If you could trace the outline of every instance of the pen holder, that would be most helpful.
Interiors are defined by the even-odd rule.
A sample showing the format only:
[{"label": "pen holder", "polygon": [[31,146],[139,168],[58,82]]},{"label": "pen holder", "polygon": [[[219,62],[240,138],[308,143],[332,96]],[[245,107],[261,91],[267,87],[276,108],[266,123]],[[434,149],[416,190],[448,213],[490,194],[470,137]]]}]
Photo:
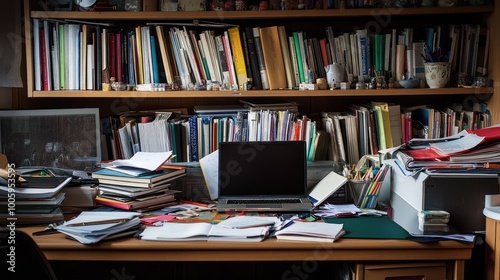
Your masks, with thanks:
[{"label": "pen holder", "polygon": [[[359,208],[363,208],[360,206],[363,206],[363,202],[365,201],[365,197],[370,186],[371,181],[359,180],[349,180],[348,183],[350,196],[352,199],[353,204],[354,204]],[[376,204],[376,197],[372,198],[371,199],[371,200],[375,199],[375,203],[373,203],[373,207],[363,207],[364,208],[375,208]],[[366,205],[369,206],[371,205]]]},{"label": "pen holder", "polygon": [[430,89],[431,88],[441,88],[445,87],[449,80],[450,76],[450,72],[451,66],[449,62],[430,62],[424,63],[425,69],[425,75],[426,81]]}]

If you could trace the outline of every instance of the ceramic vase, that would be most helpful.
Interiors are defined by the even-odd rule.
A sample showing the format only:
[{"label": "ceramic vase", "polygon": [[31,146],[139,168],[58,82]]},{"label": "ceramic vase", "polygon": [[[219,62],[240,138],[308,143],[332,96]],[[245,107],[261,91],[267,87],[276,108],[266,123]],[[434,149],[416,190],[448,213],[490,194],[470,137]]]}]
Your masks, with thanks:
[{"label": "ceramic vase", "polygon": [[425,64],[425,75],[426,81],[430,89],[431,88],[441,88],[445,87],[449,80],[450,76],[450,63],[446,62],[430,62]]}]

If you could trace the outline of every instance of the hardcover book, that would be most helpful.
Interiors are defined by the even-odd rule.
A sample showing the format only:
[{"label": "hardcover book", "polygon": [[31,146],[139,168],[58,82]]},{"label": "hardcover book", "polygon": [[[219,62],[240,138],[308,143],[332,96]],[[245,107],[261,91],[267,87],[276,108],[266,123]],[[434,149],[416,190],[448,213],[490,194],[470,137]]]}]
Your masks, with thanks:
[{"label": "hardcover book", "polygon": [[163,168],[156,172],[138,176],[134,176],[117,171],[105,168],[92,172],[92,177],[98,179],[100,183],[115,184],[133,184],[138,187],[140,186],[145,187],[151,187],[160,182],[163,183],[170,180],[169,179],[176,178],[186,173],[186,170],[183,166],[178,168]]},{"label": "hardcover book", "polygon": [[244,56],[241,38],[240,34],[239,27],[232,27],[228,29],[228,33],[231,47],[233,55],[233,61],[235,66],[235,70],[239,87],[243,89],[243,84],[247,83],[247,71]]}]

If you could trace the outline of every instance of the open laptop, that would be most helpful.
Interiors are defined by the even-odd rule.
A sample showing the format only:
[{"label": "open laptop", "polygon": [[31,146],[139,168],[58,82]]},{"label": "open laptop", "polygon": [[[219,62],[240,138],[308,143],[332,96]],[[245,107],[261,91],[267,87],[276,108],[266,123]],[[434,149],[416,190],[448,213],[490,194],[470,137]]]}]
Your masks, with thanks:
[{"label": "open laptop", "polygon": [[223,142],[219,144],[218,202],[217,207],[218,212],[241,211],[302,212],[309,212],[314,207],[308,198],[307,187],[306,146],[305,141],[256,141],[254,142]]}]

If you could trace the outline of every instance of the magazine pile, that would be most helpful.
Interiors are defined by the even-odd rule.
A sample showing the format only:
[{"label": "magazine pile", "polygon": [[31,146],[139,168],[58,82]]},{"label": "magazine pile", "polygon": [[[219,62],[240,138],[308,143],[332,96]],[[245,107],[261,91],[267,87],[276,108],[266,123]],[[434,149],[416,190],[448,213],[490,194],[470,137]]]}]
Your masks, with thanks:
[{"label": "magazine pile", "polygon": [[441,138],[429,139],[421,139],[415,138],[409,141],[400,147],[396,147],[392,152],[392,158],[398,160],[404,170],[414,173],[421,171],[444,173],[497,173],[500,169],[500,153],[498,152],[500,148],[500,125],[493,126],[472,130],[463,130],[459,133],[451,136]]}]

